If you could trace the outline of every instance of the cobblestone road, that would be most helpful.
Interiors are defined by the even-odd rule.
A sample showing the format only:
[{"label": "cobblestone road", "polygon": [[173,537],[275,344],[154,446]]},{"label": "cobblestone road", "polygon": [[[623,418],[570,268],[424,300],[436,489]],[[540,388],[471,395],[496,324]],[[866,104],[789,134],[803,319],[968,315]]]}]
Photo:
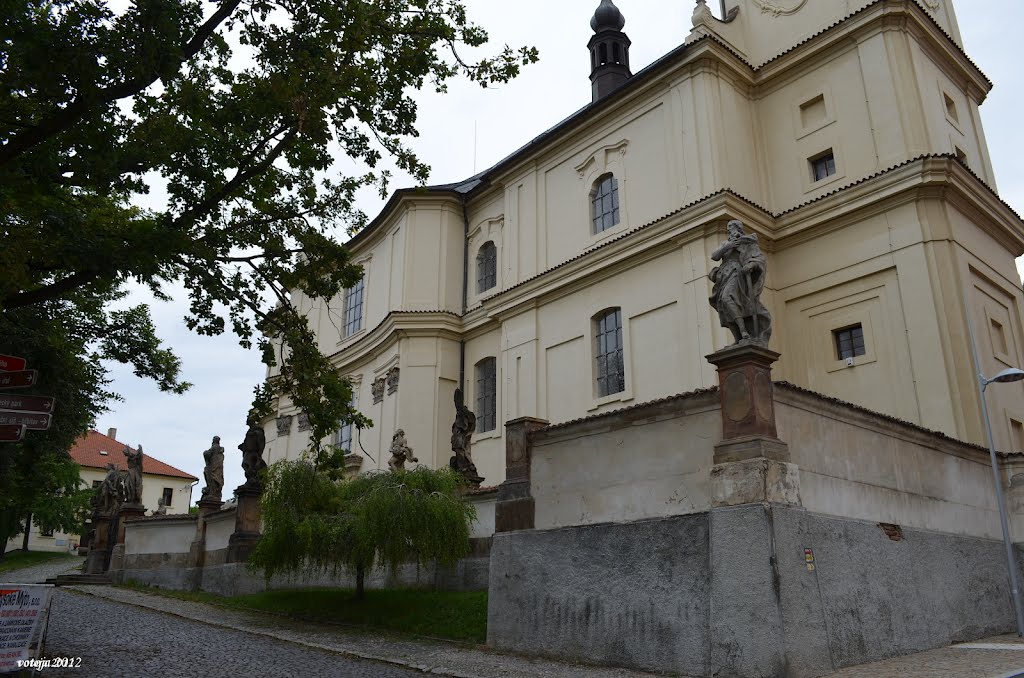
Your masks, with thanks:
[{"label": "cobblestone road", "polygon": [[203,676],[207,678],[316,676],[347,678],[407,678],[424,674],[374,662],[353,660],[331,653],[248,633],[220,628],[91,596],[58,590],[53,605],[45,654],[52,657],[82,657],[81,669],[48,669],[44,674],[74,674],[93,677],[132,677]]}]

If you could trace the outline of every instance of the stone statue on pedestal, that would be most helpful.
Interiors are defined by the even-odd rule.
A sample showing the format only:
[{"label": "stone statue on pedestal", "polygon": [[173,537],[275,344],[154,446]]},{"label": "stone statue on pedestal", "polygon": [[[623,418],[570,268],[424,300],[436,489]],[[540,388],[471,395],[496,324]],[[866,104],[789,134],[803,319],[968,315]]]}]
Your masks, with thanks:
[{"label": "stone statue on pedestal", "polygon": [[117,507],[122,503],[124,495],[124,483],[122,475],[113,463],[107,462],[106,467],[107,474],[97,489],[94,501],[94,517],[100,515],[108,515],[116,511]]},{"label": "stone statue on pedestal", "polygon": [[711,255],[713,260],[723,262],[709,273],[709,277],[714,284],[712,295],[709,301],[719,314],[721,325],[731,331],[735,340],[734,345],[747,344],[767,347],[772,331],[772,319],[770,313],[759,299],[765,284],[767,265],[756,234],[745,234],[742,222],[734,220],[727,223],[728,237]]},{"label": "stone statue on pedestal", "polygon": [[166,515],[167,511],[167,506],[164,501],[163,497],[158,498],[158,508],[153,511],[152,515],[159,516]]},{"label": "stone statue on pedestal", "polygon": [[388,462],[389,468],[393,471],[404,470],[406,461],[418,462],[418,460],[413,454],[412,448],[408,446],[403,429],[397,429],[394,434],[390,449],[391,457]]},{"label": "stone statue on pedestal", "polygon": [[220,444],[220,436],[214,436],[210,448],[203,453],[205,463],[204,474],[206,485],[202,492],[202,500],[221,500],[224,481],[224,449]]},{"label": "stone statue on pedestal", "polygon": [[260,487],[259,473],[268,466],[262,457],[266,442],[264,430],[254,419],[249,419],[249,428],[242,443],[237,447],[242,453],[242,466],[246,479],[245,485],[251,487]]},{"label": "stone statue on pedestal", "polygon": [[475,430],[476,422],[476,415],[465,406],[462,388],[456,388],[454,397],[456,416],[452,427],[451,446],[455,455],[450,458],[450,467],[461,474],[472,486],[478,487],[484,479],[479,475],[471,456],[471,439]]},{"label": "stone statue on pedestal", "polygon": [[143,485],[143,452],[140,444],[137,450],[133,450],[127,446],[124,448],[123,453],[126,457],[128,470],[125,477],[124,490],[124,502],[128,504],[134,504],[141,505]]}]

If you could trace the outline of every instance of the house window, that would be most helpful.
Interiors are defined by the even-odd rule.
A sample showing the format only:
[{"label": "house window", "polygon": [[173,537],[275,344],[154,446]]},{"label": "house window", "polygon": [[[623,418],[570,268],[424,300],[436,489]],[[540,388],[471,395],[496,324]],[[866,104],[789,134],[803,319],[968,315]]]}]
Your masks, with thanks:
[{"label": "house window", "polygon": [[476,385],[476,403],[477,431],[484,432],[495,430],[496,426],[496,359],[491,357],[478,362],[475,369]]},{"label": "house window", "polygon": [[597,179],[591,196],[593,229],[593,233],[600,233],[618,224],[620,220],[618,185],[617,179],[613,175],[609,174]]},{"label": "house window", "polygon": [[601,314],[595,318],[596,326],[596,367],[598,396],[601,397],[624,391],[625,385],[622,332],[621,309],[615,308]]},{"label": "house window", "polygon": [[98,487],[102,484],[102,480],[93,480],[92,483],[92,488],[94,489]]},{"label": "house window", "polygon": [[854,357],[864,355],[866,351],[862,325],[859,324],[849,327],[833,331],[838,359],[843,360]]},{"label": "house window", "polygon": [[[335,444],[347,452],[352,452],[353,426],[350,422],[343,422],[336,434]],[[358,396],[354,389],[352,395],[349,405],[354,410],[357,408]]]},{"label": "house window", "polygon": [[812,178],[814,182],[820,181],[828,177],[836,174],[836,165],[833,151],[831,149],[814,158],[810,159]]},{"label": "house window", "polygon": [[54,537],[54,528],[44,528],[40,527],[40,535],[44,537]]},{"label": "house window", "polygon": [[362,329],[363,305],[363,295],[364,285],[362,277],[353,287],[346,289],[344,300],[344,314],[343,337],[349,337]]},{"label": "house window", "polygon": [[163,488],[162,499],[164,507],[170,507],[172,503],[173,495],[173,488]]},{"label": "house window", "polygon": [[477,273],[478,293],[491,289],[497,285],[497,252],[495,244],[489,240],[481,246],[477,256]]}]

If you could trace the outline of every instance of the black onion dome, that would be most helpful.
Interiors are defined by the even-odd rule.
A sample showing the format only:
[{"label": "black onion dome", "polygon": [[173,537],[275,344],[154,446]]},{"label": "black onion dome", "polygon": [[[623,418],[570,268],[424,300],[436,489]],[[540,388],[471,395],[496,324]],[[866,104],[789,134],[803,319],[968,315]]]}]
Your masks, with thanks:
[{"label": "black onion dome", "polygon": [[600,4],[591,20],[590,24],[592,29],[595,33],[605,30],[621,31],[625,24],[625,19],[621,12],[611,0],[601,0]]}]

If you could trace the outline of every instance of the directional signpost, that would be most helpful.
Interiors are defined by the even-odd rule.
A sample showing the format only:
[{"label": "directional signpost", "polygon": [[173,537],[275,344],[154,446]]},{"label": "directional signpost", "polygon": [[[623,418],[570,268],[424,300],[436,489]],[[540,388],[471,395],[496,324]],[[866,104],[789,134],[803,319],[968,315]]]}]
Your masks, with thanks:
[{"label": "directional signpost", "polygon": [[0,426],[7,425],[22,425],[28,430],[48,430],[51,422],[51,415],[38,413],[10,412],[0,411]]},{"label": "directional signpost", "polygon": [[37,370],[20,370],[22,371],[0,372],[0,389],[8,389],[25,388],[30,387],[36,384],[38,376]]},{"label": "directional signpost", "polygon": [[25,427],[21,425],[4,425],[0,427],[0,442],[16,442],[21,441],[24,437]]},{"label": "directional signpost", "polygon": [[[18,442],[24,439],[26,430],[43,431],[50,429],[53,412],[55,408],[55,399],[47,396],[21,395],[0,392],[0,442]],[[24,358],[0,354],[0,391],[27,388],[36,385],[39,371],[27,369],[27,362]]]},{"label": "directional signpost", "polygon": [[52,413],[55,408],[55,399],[52,397],[19,395],[4,393],[0,393],[0,410],[27,412]]},{"label": "directional signpost", "polygon": [[24,358],[0,354],[0,371],[16,371],[23,370],[27,367],[27,362]]}]

